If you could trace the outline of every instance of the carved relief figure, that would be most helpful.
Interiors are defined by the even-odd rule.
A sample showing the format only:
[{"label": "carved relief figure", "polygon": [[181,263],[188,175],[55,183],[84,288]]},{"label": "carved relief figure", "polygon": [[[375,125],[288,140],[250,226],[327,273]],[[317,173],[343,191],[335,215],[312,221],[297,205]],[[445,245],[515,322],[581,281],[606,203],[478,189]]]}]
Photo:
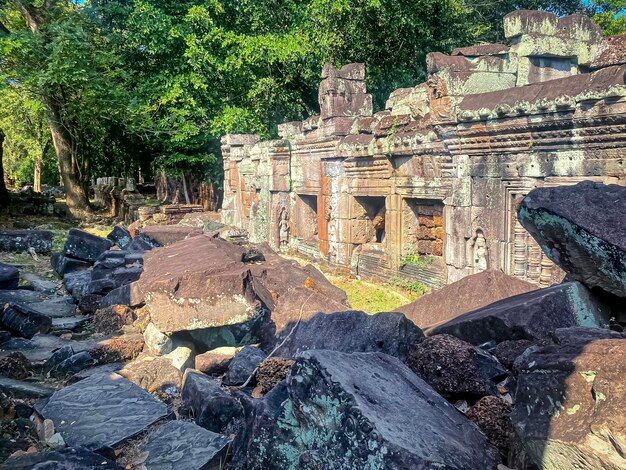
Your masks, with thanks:
[{"label": "carved relief figure", "polygon": [[478,272],[487,270],[489,265],[488,256],[488,250],[486,240],[482,229],[477,229],[474,236],[468,240],[466,249],[467,265],[473,268],[474,272]]},{"label": "carved relief figure", "polygon": [[285,207],[283,207],[280,214],[278,226],[279,226],[279,248],[287,248],[289,241],[289,223],[287,211]]}]

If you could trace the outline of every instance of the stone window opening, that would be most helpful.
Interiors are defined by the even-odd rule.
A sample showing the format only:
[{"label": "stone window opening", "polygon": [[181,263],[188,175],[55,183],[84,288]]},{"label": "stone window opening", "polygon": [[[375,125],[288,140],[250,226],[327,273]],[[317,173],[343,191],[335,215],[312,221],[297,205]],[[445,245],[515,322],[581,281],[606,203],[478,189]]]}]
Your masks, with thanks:
[{"label": "stone window opening", "polygon": [[361,219],[366,221],[365,228],[365,237],[366,243],[372,243],[383,244],[385,241],[385,220],[386,216],[385,197],[379,196],[356,196],[355,199],[357,203],[357,219]]},{"label": "stone window opening", "polygon": [[444,205],[442,201],[437,200],[410,198],[406,198],[403,213],[403,238],[402,243],[404,256],[417,256],[425,260],[431,257],[443,257],[444,235],[445,235],[443,213]]}]

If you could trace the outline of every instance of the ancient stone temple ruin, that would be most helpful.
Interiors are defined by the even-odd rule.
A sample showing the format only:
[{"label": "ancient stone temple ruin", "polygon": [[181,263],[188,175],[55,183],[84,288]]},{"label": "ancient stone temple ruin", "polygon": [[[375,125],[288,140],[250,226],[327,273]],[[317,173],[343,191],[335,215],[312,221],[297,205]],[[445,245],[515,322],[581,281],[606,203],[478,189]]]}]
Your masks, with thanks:
[{"label": "ancient stone temple ruin", "polygon": [[384,279],[402,278],[419,280],[435,287],[491,267],[545,287],[561,275],[515,218],[516,205],[534,187],[569,185],[585,180],[626,184],[626,36],[603,38],[599,27],[585,16],[574,15],[561,18],[547,12],[515,11],[504,18],[504,29],[508,44],[487,44],[453,50],[452,54],[430,53],[427,59],[429,80],[412,88],[399,89],[390,94],[385,110],[373,113],[371,95],[366,93],[364,64],[349,64],[338,70],[331,65],[324,66],[319,92],[320,115],[279,126],[280,139],[262,142],[256,135],[227,135],[222,139],[225,175],[222,221],[247,229],[252,242],[266,242],[278,249],[289,249],[351,269],[354,273]]}]

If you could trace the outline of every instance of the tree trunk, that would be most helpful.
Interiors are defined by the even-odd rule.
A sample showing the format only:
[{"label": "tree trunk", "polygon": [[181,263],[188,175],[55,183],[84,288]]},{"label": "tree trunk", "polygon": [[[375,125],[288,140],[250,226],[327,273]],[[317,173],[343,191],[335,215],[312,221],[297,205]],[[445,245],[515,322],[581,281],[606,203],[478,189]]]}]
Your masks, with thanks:
[{"label": "tree trunk", "polygon": [[38,193],[42,193],[41,182],[41,168],[42,162],[41,158],[37,158],[35,161],[34,178],[33,186],[33,190]]},{"label": "tree trunk", "polygon": [[47,108],[48,119],[51,131],[52,140],[54,145],[60,172],[66,194],[66,204],[71,214],[80,218],[91,212],[88,196],[83,183],[78,176],[73,149],[71,136],[67,130],[63,125],[57,104],[49,102]]},{"label": "tree trunk", "polygon": [[6,187],[4,179],[3,158],[3,144],[5,137],[5,135],[2,129],[0,129],[0,211],[8,209],[9,195],[8,191]]}]

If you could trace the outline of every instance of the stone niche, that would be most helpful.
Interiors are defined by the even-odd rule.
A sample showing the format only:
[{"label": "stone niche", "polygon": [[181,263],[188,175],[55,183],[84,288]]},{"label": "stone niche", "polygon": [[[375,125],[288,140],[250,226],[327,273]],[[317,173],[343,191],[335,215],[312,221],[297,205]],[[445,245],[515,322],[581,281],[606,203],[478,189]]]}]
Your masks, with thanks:
[{"label": "stone niche", "polygon": [[365,84],[365,64],[349,64],[339,69],[329,64],[323,68],[319,90],[320,115],[279,126],[280,139],[262,142],[254,135],[227,135],[222,140],[225,173],[222,221],[248,230],[251,240],[317,257],[352,270],[356,274],[387,280],[399,277],[438,286],[486,269],[496,269],[544,287],[563,277],[516,220],[516,202],[535,187],[569,185],[585,180],[626,185],[626,166],[623,151],[626,141],[626,36],[603,38],[596,23],[579,14],[560,18],[548,12],[517,11],[504,17],[505,44],[486,44],[455,49],[450,56],[437,52],[427,55],[428,79],[423,83],[391,92],[385,109],[375,112]]}]

